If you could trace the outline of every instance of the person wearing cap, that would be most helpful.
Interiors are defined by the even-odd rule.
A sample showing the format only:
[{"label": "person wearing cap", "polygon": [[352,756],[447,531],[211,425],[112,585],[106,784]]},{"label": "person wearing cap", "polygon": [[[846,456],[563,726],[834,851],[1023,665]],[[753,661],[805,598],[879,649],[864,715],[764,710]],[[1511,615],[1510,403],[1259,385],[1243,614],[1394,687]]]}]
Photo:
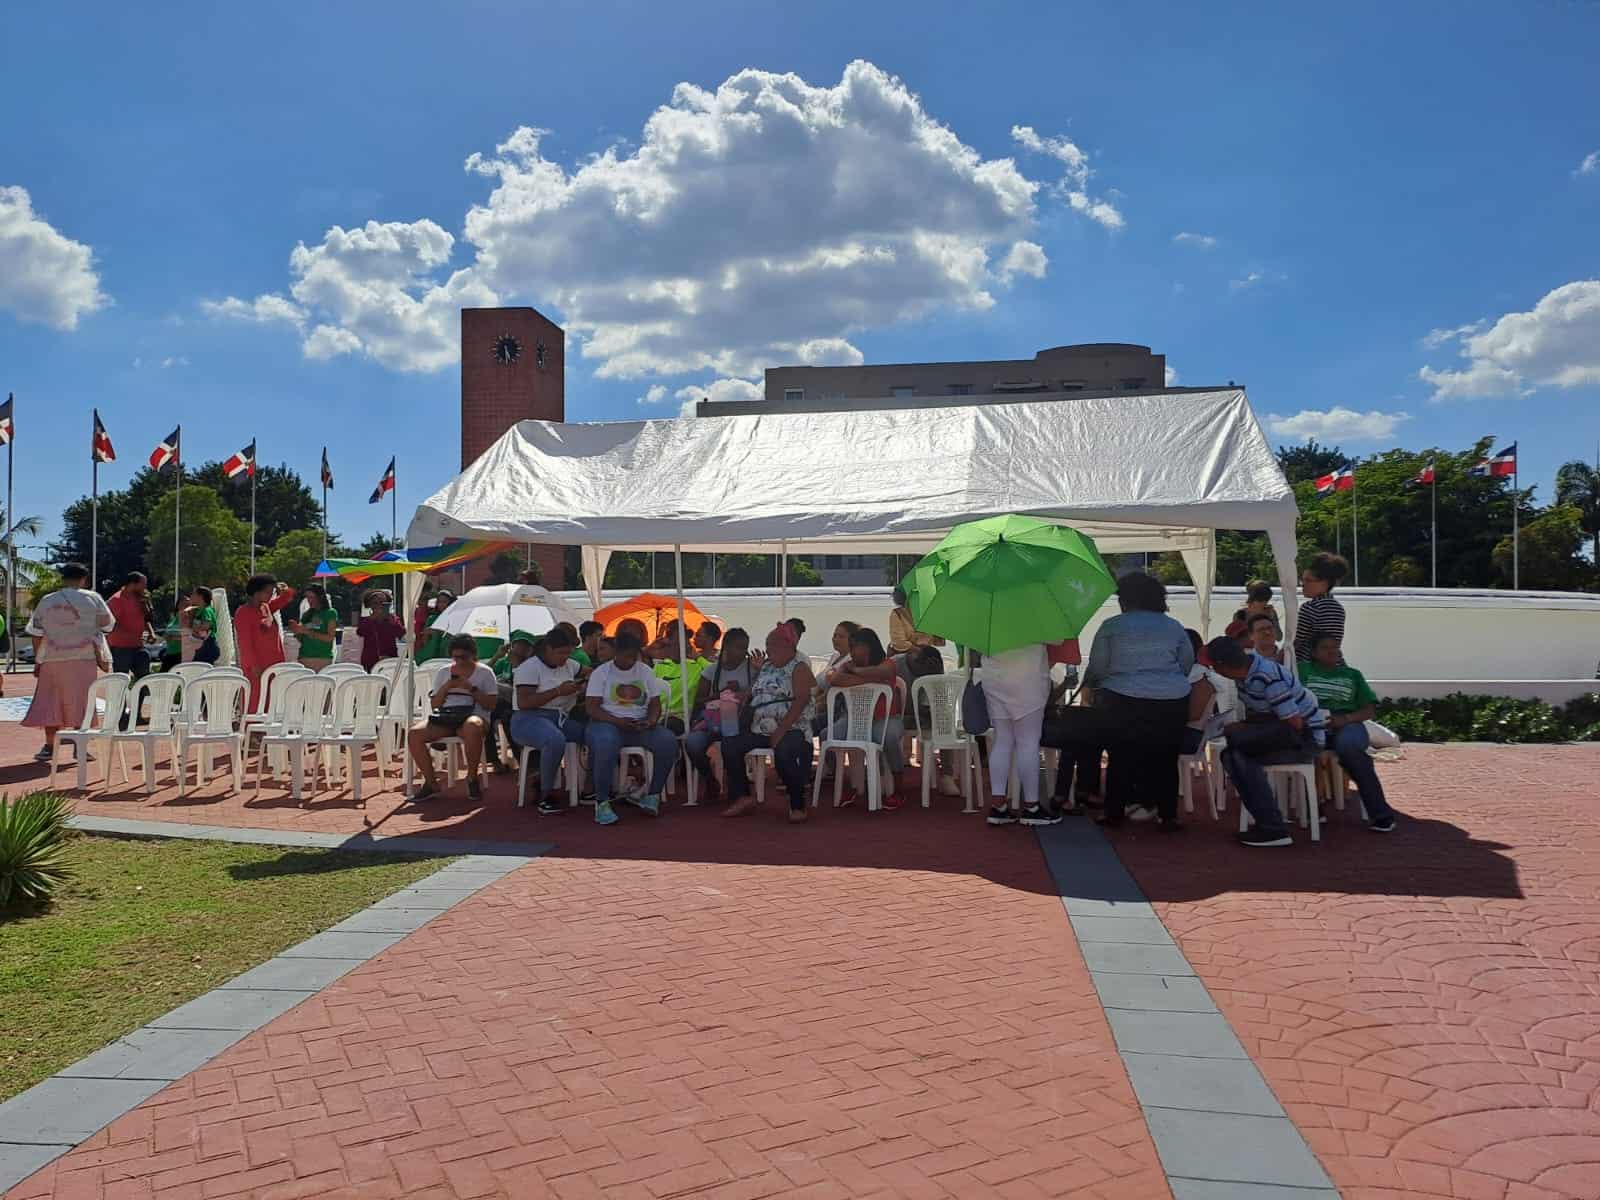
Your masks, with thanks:
[{"label": "person wearing cap", "polygon": [[543,815],[558,815],[568,808],[556,789],[556,780],[568,744],[583,744],[585,727],[582,719],[573,712],[583,688],[580,665],[571,657],[577,641],[566,629],[556,628],[537,641],[524,630],[512,634],[512,653],[521,657],[514,671],[515,707],[509,722],[510,739],[518,746],[530,748],[538,752],[540,792],[536,810]]},{"label": "person wearing cap", "polygon": [[730,803],[723,815],[731,818],[746,815],[754,809],[744,769],[745,754],[754,749],[772,749],[775,767],[788,796],[790,823],[801,823],[807,819],[805,790],[812,761],[811,723],[815,710],[815,681],[807,661],[797,654],[799,633],[787,622],[776,625],[766,638],[766,656],[751,686],[747,706],[749,713],[748,730],[722,740],[726,796]]}]

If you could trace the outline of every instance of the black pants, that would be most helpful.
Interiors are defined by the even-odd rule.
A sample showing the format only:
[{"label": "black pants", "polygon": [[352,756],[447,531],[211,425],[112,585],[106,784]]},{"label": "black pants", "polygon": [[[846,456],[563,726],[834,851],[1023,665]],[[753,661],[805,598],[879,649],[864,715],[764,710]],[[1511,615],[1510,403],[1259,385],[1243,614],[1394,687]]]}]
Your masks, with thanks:
[{"label": "black pants", "polygon": [[151,664],[149,653],[142,648],[113,648],[111,652],[114,672],[131,674],[132,679],[136,681],[149,673]]},{"label": "black pants", "polygon": [[1055,798],[1062,803],[1069,803],[1075,790],[1080,795],[1102,795],[1101,758],[1105,746],[1104,719],[1094,708],[1070,706],[1047,713],[1041,732],[1041,747],[1059,750],[1060,754],[1056,779]]},{"label": "black pants", "polygon": [[[775,767],[787,794],[790,810],[803,810],[806,802],[805,792],[812,763],[813,749],[811,740],[798,729],[790,729],[774,749]],[[746,794],[748,787],[744,766],[745,755],[751,750],[770,746],[770,736],[748,732],[721,739],[726,798],[736,802]]]},{"label": "black pants", "polygon": [[1163,820],[1177,819],[1177,764],[1183,732],[1188,718],[1188,697],[1166,700],[1133,698],[1102,689],[1095,693],[1095,708],[1104,718],[1109,758],[1106,782],[1105,813],[1109,820],[1119,820],[1130,806],[1139,805],[1155,809]]}]

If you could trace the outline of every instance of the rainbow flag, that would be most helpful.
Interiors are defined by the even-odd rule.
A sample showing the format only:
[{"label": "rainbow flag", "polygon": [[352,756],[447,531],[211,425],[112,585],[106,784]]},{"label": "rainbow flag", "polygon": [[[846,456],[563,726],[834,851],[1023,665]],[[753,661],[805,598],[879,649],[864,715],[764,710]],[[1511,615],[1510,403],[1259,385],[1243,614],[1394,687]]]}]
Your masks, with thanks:
[{"label": "rainbow flag", "polygon": [[504,540],[469,539],[448,542],[435,546],[386,551],[371,560],[338,558],[321,561],[315,573],[315,578],[342,578],[354,584],[360,584],[374,577],[395,575],[418,571],[428,573],[449,569],[476,558],[514,548],[518,543]]}]

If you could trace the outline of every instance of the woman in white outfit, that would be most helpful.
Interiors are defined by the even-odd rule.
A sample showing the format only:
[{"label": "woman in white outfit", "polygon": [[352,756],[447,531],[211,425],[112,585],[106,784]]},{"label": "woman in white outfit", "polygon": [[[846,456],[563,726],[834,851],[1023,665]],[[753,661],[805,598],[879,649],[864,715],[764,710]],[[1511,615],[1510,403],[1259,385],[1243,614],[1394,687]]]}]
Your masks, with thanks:
[{"label": "woman in white outfit", "polygon": [[[1044,825],[1059,822],[1060,816],[1039,804],[1039,756],[1041,728],[1050,688],[1049,663],[1045,645],[1033,644],[982,657],[982,685],[994,733],[994,742],[989,755],[990,780],[993,803],[986,822],[992,826],[1020,822],[1025,825]],[[1008,779],[1014,764],[1020,777],[1022,801],[1020,816],[1011,811],[1006,799]]]}]

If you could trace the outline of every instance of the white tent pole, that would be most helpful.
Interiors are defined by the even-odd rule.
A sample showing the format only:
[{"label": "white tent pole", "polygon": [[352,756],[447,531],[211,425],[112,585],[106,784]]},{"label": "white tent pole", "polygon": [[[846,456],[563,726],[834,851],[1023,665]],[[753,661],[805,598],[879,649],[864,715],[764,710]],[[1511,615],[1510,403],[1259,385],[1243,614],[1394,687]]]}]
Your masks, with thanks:
[{"label": "white tent pole", "polygon": [[[1291,517],[1285,527],[1267,529],[1270,545],[1275,559],[1284,606],[1283,622],[1286,642],[1292,648],[1298,622],[1298,589],[1299,581],[1296,564],[1297,546],[1294,521]],[[1291,652],[1288,662],[1291,671],[1297,671],[1295,656]]]},{"label": "white tent pole", "polygon": [[787,620],[787,542],[785,538],[781,543],[780,572],[780,620]]},{"label": "white tent pole", "polygon": [[[675,585],[676,589],[678,629],[681,705],[684,728],[687,733],[692,723],[690,717],[692,699],[689,694],[687,664],[687,637],[685,625],[685,601],[683,583],[681,544],[674,544]],[[686,767],[686,806],[696,805],[691,768]],[[742,769],[741,763],[737,769]]]}]

